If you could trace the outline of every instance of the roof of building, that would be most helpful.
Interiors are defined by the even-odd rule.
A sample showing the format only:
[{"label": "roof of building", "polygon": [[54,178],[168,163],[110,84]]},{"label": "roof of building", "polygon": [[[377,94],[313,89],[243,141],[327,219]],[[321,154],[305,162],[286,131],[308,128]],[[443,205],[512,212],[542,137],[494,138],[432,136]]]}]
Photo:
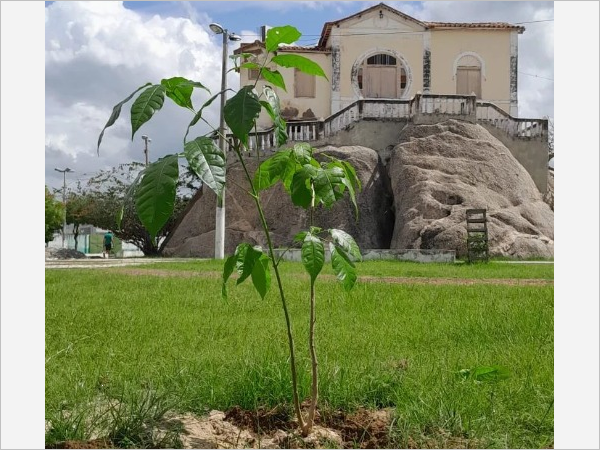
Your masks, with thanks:
[{"label": "roof of building", "polygon": [[[363,15],[377,9],[384,9],[389,12],[426,29],[456,29],[460,28],[471,29],[515,30],[521,34],[525,31],[525,27],[504,22],[491,22],[469,23],[447,22],[426,22],[418,20],[399,11],[383,3],[380,3],[369,8],[344,18],[338,20],[324,23],[320,38],[318,44],[314,46],[305,46],[291,45],[281,46],[278,51],[309,51],[321,52],[326,50],[326,46],[333,27],[337,26],[341,23],[355,18],[359,18]],[[238,49],[233,53],[237,54],[242,53],[246,50],[257,45],[264,47],[264,44],[259,41],[251,43],[242,43]]]},{"label": "roof of building", "polygon": [[425,29],[461,28],[494,29],[516,30],[521,34],[525,31],[525,27],[502,22],[465,23],[426,22],[418,20],[399,11],[383,3],[380,3],[371,7],[347,17],[340,19],[336,21],[328,22],[324,24],[320,39],[317,47],[324,48],[331,33],[331,29],[341,23],[354,18],[360,17],[365,14],[377,9],[383,9],[406,20],[421,26]]}]

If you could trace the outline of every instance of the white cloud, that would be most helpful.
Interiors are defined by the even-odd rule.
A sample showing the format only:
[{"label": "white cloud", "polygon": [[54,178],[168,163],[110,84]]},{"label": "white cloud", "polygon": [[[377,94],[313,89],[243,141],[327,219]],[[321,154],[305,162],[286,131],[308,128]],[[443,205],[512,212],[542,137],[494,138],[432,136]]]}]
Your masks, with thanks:
[{"label": "white cloud", "polygon": [[[46,93],[46,135],[47,183],[58,186],[61,180],[48,165],[49,159],[60,165],[71,164],[77,173],[88,172],[96,168],[109,167],[134,159],[140,160],[139,135],[132,143],[129,119],[130,102],[122,108],[120,119],[105,132],[100,157],[96,156],[96,143],[101,130],[111,114],[113,106],[146,82],[158,83],[163,77],[180,76],[203,82],[213,93],[220,91],[220,78],[213,75],[221,72],[221,54],[220,41],[211,37],[205,28],[186,18],[162,18],[158,15],[144,17],[125,8],[121,2],[56,2],[45,9],[46,41],[45,59]],[[144,125],[140,131],[152,137],[152,159],[181,150],[182,138],[192,113],[173,106],[167,98],[165,105],[152,121]],[[210,95],[201,93],[194,96],[195,103],[200,106]],[[207,112],[209,120],[218,124],[218,113],[213,109]],[[207,127],[199,123],[193,130],[200,133],[208,132]],[[204,15],[199,14],[194,18],[206,20]],[[233,74],[228,80],[238,82]]]}]

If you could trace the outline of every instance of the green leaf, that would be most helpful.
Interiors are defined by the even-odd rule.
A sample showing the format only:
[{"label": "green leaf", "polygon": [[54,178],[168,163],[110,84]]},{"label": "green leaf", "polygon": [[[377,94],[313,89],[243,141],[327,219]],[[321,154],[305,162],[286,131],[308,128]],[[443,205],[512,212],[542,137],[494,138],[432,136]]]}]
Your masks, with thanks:
[{"label": "green leaf", "polygon": [[332,267],[337,277],[342,283],[343,288],[347,291],[351,290],[355,284],[357,278],[354,264],[342,248],[330,242],[329,245],[331,256]]},{"label": "green leaf", "polygon": [[191,97],[193,90],[192,86],[188,80],[182,77],[173,77],[173,78],[161,80],[161,84],[165,89],[166,96],[170,98],[178,105],[185,108],[193,109]]},{"label": "green leaf", "polygon": [[359,211],[356,199],[356,191],[361,189],[361,184],[360,180],[356,175],[356,173],[352,165],[345,161],[341,161],[334,159],[334,163],[330,163],[334,166],[340,167],[344,172],[344,176],[341,180],[344,186],[348,188],[350,198],[355,210],[356,219],[358,220],[359,215]]},{"label": "green leaf", "polygon": [[286,123],[281,115],[280,100],[278,96],[270,86],[263,86],[263,93],[269,106],[268,108],[261,102],[273,120],[277,135],[277,145],[279,146],[284,145],[288,138]]},{"label": "green leaf", "polygon": [[179,176],[178,155],[168,155],[151,164],[145,169],[145,173],[135,193],[136,203],[136,207],[140,220],[151,236],[154,239],[159,231],[165,224],[172,215],[174,208],[176,190],[176,186]]},{"label": "green leaf", "polygon": [[312,157],[313,150],[311,146],[307,143],[296,143],[293,148],[293,152],[296,160],[300,165],[310,164]]},{"label": "green leaf", "polygon": [[280,54],[274,57],[273,57],[271,61],[282,67],[295,68],[307,74],[328,78],[322,68],[315,62],[303,56],[292,54]]},{"label": "green leaf", "polygon": [[269,266],[270,259],[266,255],[262,254],[258,260],[254,265],[251,276],[253,285],[263,300],[270,289],[271,280],[270,265]]},{"label": "green leaf", "polygon": [[340,188],[344,186],[342,180],[344,173],[342,169],[338,167],[330,167],[332,168],[318,169],[316,175],[313,180],[316,197],[316,200],[323,203],[327,207],[331,207],[341,195]]},{"label": "green leaf", "polygon": [[494,382],[509,378],[510,377],[510,373],[506,368],[498,366],[481,366],[475,368],[471,370],[471,375],[475,381],[482,382]]},{"label": "green leaf", "polygon": [[291,150],[284,150],[282,151],[278,151],[272,156],[261,163],[255,173],[254,182],[254,186],[258,193],[259,192],[269,188],[275,184],[285,175],[289,160],[291,156]]},{"label": "green leaf", "polygon": [[278,49],[280,44],[290,44],[294,42],[301,37],[301,34],[295,27],[287,25],[289,26],[275,27],[268,30],[265,41],[265,45],[267,52],[272,52]]},{"label": "green leaf", "polygon": [[248,135],[254,126],[255,121],[259,116],[261,109],[261,105],[257,95],[254,92],[252,86],[245,86],[240,89],[236,95],[227,101],[224,110],[224,117],[227,124],[235,136],[247,147],[248,145]]},{"label": "green leaf", "polygon": [[[139,172],[135,179],[127,189],[126,189],[124,197],[123,202],[120,209],[117,214],[116,221],[118,230],[120,229],[124,214],[125,204],[131,201],[135,195],[136,190],[138,186],[140,180],[145,173],[145,169]],[[130,166],[130,171],[132,168]]]},{"label": "green leaf", "polygon": [[238,67],[240,68],[257,69],[261,67],[260,65],[254,62],[247,62],[242,64]]},{"label": "green leaf", "polygon": [[333,242],[344,250],[348,254],[358,261],[362,261],[362,256],[360,250],[353,237],[349,234],[342,230],[336,229],[330,229],[329,232],[332,238]]},{"label": "green leaf", "polygon": [[311,233],[307,233],[304,240],[301,250],[302,263],[310,276],[313,284],[324,265],[324,247],[321,239]]},{"label": "green leaf", "polygon": [[212,139],[205,137],[199,137],[194,140],[186,143],[184,146],[184,154],[188,162],[190,167],[202,181],[204,183],[219,196],[221,196],[225,182],[225,156]]},{"label": "green leaf", "polygon": [[223,272],[222,292],[222,296],[225,300],[227,297],[227,293],[226,284],[229,278],[232,274],[236,266],[237,258],[236,254],[235,254],[228,257],[225,262]]},{"label": "green leaf", "polygon": [[184,137],[184,144],[189,133],[190,128],[196,124],[202,116],[202,113],[205,108],[211,105],[214,100],[225,92],[231,89],[227,89],[225,90],[220,92],[211,97],[208,101],[204,103],[200,110],[196,113],[194,117],[188,126]]},{"label": "green leaf", "polygon": [[130,100],[137,92],[146,87],[151,85],[153,85],[149,82],[135,90],[133,93],[113,107],[113,111],[106,124],[102,130],[99,136],[97,146],[97,151],[99,156],[99,149],[104,133],[106,129],[114,124],[120,115],[121,110],[122,106]]},{"label": "green leaf", "polygon": [[261,70],[261,74],[265,81],[274,85],[275,86],[280,88],[287,92],[285,82],[283,77],[280,72],[276,70],[272,70],[265,67]]},{"label": "green leaf", "polygon": [[243,243],[237,246],[236,252],[237,256],[236,267],[238,274],[240,275],[236,283],[238,285],[247,279],[253,272],[255,264],[263,254],[259,247],[253,247],[249,244]]},{"label": "green leaf", "polygon": [[116,217],[115,216],[116,221],[117,229],[120,229],[124,214],[124,205],[120,205],[122,206],[118,209]]},{"label": "green leaf", "polygon": [[310,175],[308,171],[303,168],[303,169],[295,173],[293,176],[290,188],[290,193],[293,204],[306,209],[310,207],[312,202],[312,191],[310,185]]},{"label": "green leaf", "polygon": [[141,93],[132,105],[131,110],[132,140],[137,130],[153,116],[155,112],[161,109],[164,103],[165,87],[161,85],[152,85]]},{"label": "green leaf", "polygon": [[308,233],[307,231],[302,231],[300,232],[294,236],[293,241],[295,243],[302,243]]}]

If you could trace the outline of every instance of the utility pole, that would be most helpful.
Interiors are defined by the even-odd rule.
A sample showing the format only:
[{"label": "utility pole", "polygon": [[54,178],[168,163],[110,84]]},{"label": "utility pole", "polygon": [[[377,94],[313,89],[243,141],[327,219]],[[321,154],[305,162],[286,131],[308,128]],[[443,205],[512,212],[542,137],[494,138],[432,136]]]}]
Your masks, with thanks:
[{"label": "utility pole", "polygon": [[64,169],[55,168],[56,171],[63,173],[63,220],[62,243],[62,248],[67,248],[65,247],[66,241],[65,242],[66,233],[66,173],[74,171],[68,167]]},{"label": "utility pole", "polygon": [[[209,26],[214,33],[223,35],[222,48],[222,63],[221,86],[220,124],[219,129],[219,146],[224,155],[225,161],[225,172],[227,168],[227,145],[225,137],[226,129],[224,115],[224,110],[226,99],[226,92],[227,84],[226,80],[227,68],[227,50],[228,40],[235,41],[242,40],[239,36],[229,32],[217,23],[211,23]],[[221,197],[217,197],[215,232],[215,259],[224,259],[225,231],[225,188],[224,186]]]},{"label": "utility pole", "polygon": [[145,142],[145,147],[144,151],[145,155],[145,165],[148,166],[149,164],[149,160],[148,145],[151,141],[151,139],[146,135],[141,135],[142,138]]}]

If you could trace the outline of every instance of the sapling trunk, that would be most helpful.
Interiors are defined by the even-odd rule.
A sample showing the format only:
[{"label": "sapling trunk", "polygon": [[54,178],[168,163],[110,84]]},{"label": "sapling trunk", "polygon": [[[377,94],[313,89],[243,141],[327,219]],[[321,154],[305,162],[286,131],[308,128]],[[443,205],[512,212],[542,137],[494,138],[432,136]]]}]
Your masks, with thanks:
[{"label": "sapling trunk", "polygon": [[315,345],[315,338],[314,340],[315,333],[316,313],[315,308],[316,300],[314,279],[311,279],[310,296],[310,319],[309,342],[310,353],[311,357],[312,375],[311,400],[307,422],[303,431],[303,434],[307,435],[311,430],[313,426],[318,398],[318,364]]},{"label": "sapling trunk", "polygon": [[[315,278],[311,276],[310,287],[310,315],[309,338],[309,346],[311,358],[312,377],[311,398],[307,422],[303,430],[303,434],[306,436],[312,430],[318,397],[318,364],[315,345],[315,332],[316,312],[315,307],[316,303],[315,282]],[[314,186],[311,186],[311,197],[310,214],[309,219],[311,228],[313,225],[313,215],[315,200],[315,195]]]},{"label": "sapling trunk", "polygon": [[293,401],[295,411],[300,429],[304,430],[305,426],[301,411],[297,383],[297,376],[294,345],[291,321],[289,315],[282,283],[277,264],[274,257],[274,252],[271,238],[269,230],[260,201],[259,195],[256,191],[244,160],[238,147],[235,150],[240,161],[246,177],[251,187],[252,196],[255,202],[261,222],[262,227],[266,237],[269,253],[272,261],[277,282],[285,318],[290,356],[290,367],[292,379]]}]

